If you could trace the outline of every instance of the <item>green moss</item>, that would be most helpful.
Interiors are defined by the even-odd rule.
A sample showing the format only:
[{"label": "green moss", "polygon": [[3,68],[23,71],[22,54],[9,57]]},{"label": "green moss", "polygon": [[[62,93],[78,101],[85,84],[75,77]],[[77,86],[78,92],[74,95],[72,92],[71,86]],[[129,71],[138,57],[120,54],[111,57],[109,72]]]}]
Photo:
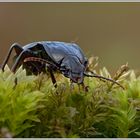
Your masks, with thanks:
[{"label": "green moss", "polygon": [[[13,137],[57,137],[78,138],[86,137],[84,138],[105,137],[139,137],[140,131],[140,127],[139,123],[140,117],[140,78],[136,76],[132,70],[127,72],[115,74],[115,79],[119,82],[124,86],[125,90],[124,90],[117,85],[113,85],[109,82],[105,82],[98,79],[92,78],[85,78],[85,85],[88,86],[88,92],[85,92],[80,86],[80,89],[76,83],[73,89],[70,88],[70,84],[69,80],[61,75],[56,74],[57,80],[59,78],[58,87],[55,89],[51,82],[50,78],[46,75],[32,76],[26,76],[26,72],[20,68],[15,75],[11,73],[7,66],[4,73],[0,71],[0,137],[7,137],[7,135]],[[99,73],[104,76],[111,77],[111,76],[105,67]],[[4,128],[6,131],[5,133]]]}]

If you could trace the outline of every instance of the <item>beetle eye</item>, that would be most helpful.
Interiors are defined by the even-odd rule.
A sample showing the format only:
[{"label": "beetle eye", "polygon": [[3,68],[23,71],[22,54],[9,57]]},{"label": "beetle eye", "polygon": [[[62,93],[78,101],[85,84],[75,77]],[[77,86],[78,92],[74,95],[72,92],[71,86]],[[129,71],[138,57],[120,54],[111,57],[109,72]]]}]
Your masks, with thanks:
[{"label": "beetle eye", "polygon": [[66,67],[65,66],[61,66],[60,71],[65,71],[66,69]]}]

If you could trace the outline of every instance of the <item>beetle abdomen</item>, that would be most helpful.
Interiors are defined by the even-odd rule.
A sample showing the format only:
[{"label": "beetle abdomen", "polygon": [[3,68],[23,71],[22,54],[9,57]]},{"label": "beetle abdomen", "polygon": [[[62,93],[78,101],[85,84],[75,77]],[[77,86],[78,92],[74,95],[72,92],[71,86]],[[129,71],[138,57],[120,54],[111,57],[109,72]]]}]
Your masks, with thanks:
[{"label": "beetle abdomen", "polygon": [[83,53],[82,51],[77,44],[72,43],[68,43],[55,41],[47,41],[42,43],[45,45],[46,52],[47,51],[50,56],[55,62],[59,62],[60,61],[64,58],[69,55],[74,55],[78,57],[81,61],[82,62],[84,63],[85,62],[85,58]]},{"label": "beetle abdomen", "polygon": [[51,59],[57,63],[58,63],[64,58],[69,55],[70,57],[70,55],[74,55],[78,57],[83,64],[84,64],[86,60],[84,55],[81,49],[78,45],[74,43],[70,43],[55,41],[39,41],[41,42],[36,42],[28,44],[23,47],[25,49],[29,49],[35,51],[34,49],[36,48],[34,47],[38,45],[36,44],[41,44],[43,48],[50,57]]}]

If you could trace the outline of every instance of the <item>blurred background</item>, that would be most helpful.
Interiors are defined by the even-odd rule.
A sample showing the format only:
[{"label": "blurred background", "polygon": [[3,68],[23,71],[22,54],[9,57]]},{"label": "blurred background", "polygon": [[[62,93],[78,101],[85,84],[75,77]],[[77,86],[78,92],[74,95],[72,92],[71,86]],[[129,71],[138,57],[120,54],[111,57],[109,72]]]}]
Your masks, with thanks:
[{"label": "blurred background", "polygon": [[90,3],[49,3],[0,3],[0,55],[0,62],[1,64],[10,46],[15,42],[17,42],[23,46],[31,42],[45,40],[54,40],[68,42],[76,42],[82,48],[84,52],[87,57],[94,56],[99,56],[99,67],[101,68],[105,66],[111,72],[115,71],[123,64],[128,62],[130,67],[136,70],[140,70],[140,61],[139,63],[140,55],[140,3],[94,3],[96,2]]}]

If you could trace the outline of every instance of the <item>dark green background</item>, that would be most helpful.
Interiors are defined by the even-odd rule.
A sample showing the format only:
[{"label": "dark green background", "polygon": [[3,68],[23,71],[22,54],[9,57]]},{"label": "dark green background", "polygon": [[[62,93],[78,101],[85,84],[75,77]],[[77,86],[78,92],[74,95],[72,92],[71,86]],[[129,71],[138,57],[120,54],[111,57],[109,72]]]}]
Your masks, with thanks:
[{"label": "dark green background", "polygon": [[140,3],[111,3],[0,3],[0,49],[1,47],[0,56],[0,63],[1,63],[10,45],[16,42],[21,43],[19,44],[24,45],[30,42],[38,41],[43,40],[54,40],[70,42],[72,41],[76,41],[84,51],[87,56],[95,55],[99,57],[99,68],[106,66],[110,71],[114,71],[121,65],[127,62],[129,62],[130,67],[138,71],[140,67],[140,61],[139,63],[140,55]]}]

